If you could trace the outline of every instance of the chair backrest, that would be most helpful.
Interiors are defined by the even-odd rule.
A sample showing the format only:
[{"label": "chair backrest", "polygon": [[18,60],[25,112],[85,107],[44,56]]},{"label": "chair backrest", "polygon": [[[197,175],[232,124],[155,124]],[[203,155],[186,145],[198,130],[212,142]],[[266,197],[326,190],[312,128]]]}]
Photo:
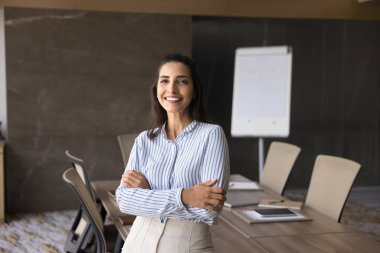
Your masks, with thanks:
[{"label": "chair backrest", "polygon": [[125,167],[127,165],[130,153],[134,144],[135,139],[138,135],[138,133],[132,133],[130,134],[118,135],[117,138],[120,148],[122,155],[123,161]]},{"label": "chair backrest", "polygon": [[353,161],[344,158],[326,155],[318,155],[315,161],[308,191],[305,202],[305,205],[321,213],[338,221],[339,222],[345,204],[354,181],[360,169],[361,165]]},{"label": "chair backrest", "polygon": [[77,171],[85,185],[88,191],[92,197],[95,202],[95,195],[91,185],[91,183],[88,176],[87,169],[83,160],[74,156],[68,152],[70,151],[66,149],[65,153],[69,161],[72,165]]},{"label": "chair backrest", "polygon": [[89,219],[90,222],[95,233],[96,241],[96,247],[97,253],[101,253],[106,252],[106,243],[105,238],[103,232],[103,221],[96,205],[92,197],[88,191],[82,179],[75,168],[71,167],[63,173],[63,177],[64,181],[68,183],[72,188],[76,194],[80,201],[84,211]]},{"label": "chair backrest", "polygon": [[263,169],[263,173],[259,181],[263,185],[269,188],[279,194],[283,195],[288,178],[295,162],[301,150],[298,146],[291,144],[280,142],[273,141],[270,146],[266,157],[265,164]]}]

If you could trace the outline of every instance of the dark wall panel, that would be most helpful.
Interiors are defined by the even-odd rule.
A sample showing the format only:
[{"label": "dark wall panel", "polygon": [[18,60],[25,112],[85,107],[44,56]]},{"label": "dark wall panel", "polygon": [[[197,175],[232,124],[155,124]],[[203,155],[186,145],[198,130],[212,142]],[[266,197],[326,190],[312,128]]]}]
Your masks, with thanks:
[{"label": "dark wall panel", "polygon": [[[276,140],[297,144],[303,149],[295,165],[289,184],[289,188],[306,188],[309,182],[314,161],[318,154],[327,154],[345,157],[357,161],[363,165],[355,185],[380,185],[380,71],[380,21],[349,21],[276,19],[193,17],[193,56],[199,65],[201,73],[206,84],[208,106],[216,122],[223,126],[227,134],[230,147],[232,173],[240,173],[253,179],[258,180],[258,149],[257,138],[231,138],[230,133],[234,59],[235,49],[241,47],[288,45],[293,47],[292,91],[290,137]],[[270,142],[276,139],[265,138],[265,152],[268,149]]]},{"label": "dark wall panel", "polygon": [[191,53],[191,16],[68,11],[10,8],[5,8],[5,23],[8,109],[7,180],[7,212],[29,212],[65,209],[77,206],[77,202],[69,187],[62,181],[62,173],[69,166],[63,153],[67,148],[74,154],[84,159],[89,169],[89,175],[92,180],[107,179],[118,179],[123,171],[122,159],[116,138],[118,134],[140,131],[146,128],[147,116],[149,109],[149,88],[160,58],[170,52]]}]

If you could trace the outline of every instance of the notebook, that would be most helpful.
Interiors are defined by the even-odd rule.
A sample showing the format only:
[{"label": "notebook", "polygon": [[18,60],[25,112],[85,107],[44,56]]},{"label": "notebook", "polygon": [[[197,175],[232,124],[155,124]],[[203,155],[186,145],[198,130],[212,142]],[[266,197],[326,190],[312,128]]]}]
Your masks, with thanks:
[{"label": "notebook", "polygon": [[250,205],[254,205],[259,203],[262,197],[261,195],[257,194],[255,194],[251,191],[227,191],[227,196],[226,194],[227,199],[224,204],[225,207],[234,207]]}]

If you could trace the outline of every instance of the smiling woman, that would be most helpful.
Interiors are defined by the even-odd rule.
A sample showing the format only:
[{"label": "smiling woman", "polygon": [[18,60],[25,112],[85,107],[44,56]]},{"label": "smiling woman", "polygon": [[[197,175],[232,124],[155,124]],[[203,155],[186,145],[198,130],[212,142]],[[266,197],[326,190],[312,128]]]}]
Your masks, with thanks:
[{"label": "smiling woman", "polygon": [[209,226],[215,224],[215,220],[224,204],[229,176],[229,160],[227,143],[222,127],[210,123],[203,105],[202,86],[195,64],[189,57],[178,54],[172,54],[165,57],[159,66],[156,79],[151,88],[152,116],[152,128],[140,134],[136,139],[130,155],[126,170],[122,177],[121,184],[116,192],[117,199],[121,212],[137,215],[123,248],[123,252],[213,252]]},{"label": "smiling woman", "polygon": [[[188,114],[187,110],[194,96],[192,79],[190,75],[189,70],[185,64],[177,62],[169,62],[161,67],[157,87],[157,97],[160,104],[166,111],[169,117],[176,117],[181,118],[185,121],[191,120],[187,118]],[[169,136],[174,132],[169,131]],[[175,139],[176,135],[171,138]]]},{"label": "smiling woman", "polygon": [[[179,54],[172,54],[166,56],[161,62],[158,68],[156,79],[151,88],[151,93],[150,95],[152,107],[151,114],[151,130],[149,130],[148,134],[150,138],[156,137],[159,133],[157,129],[162,128],[167,121],[170,114],[172,117],[174,114],[168,113],[164,106],[166,101],[183,99],[179,93],[180,90],[188,95],[185,99],[186,99],[187,104],[185,113],[177,114],[177,116],[182,115],[182,120],[186,120],[185,117],[202,122],[209,123],[211,122],[209,115],[206,112],[203,97],[203,86],[196,64],[189,57]],[[161,98],[162,92],[166,92],[166,99]],[[166,89],[172,85],[172,90],[168,90]],[[174,92],[176,96],[173,93],[170,97],[170,92]],[[184,103],[182,100],[182,106]]]}]

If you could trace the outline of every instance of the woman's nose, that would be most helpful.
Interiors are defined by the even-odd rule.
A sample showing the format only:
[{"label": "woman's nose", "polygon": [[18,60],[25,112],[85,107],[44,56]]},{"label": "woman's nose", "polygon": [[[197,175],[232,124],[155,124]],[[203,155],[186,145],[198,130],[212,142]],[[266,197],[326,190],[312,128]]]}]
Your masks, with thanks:
[{"label": "woman's nose", "polygon": [[176,93],[177,91],[177,87],[175,82],[170,82],[169,86],[168,87],[168,91],[170,91],[172,93]]}]

